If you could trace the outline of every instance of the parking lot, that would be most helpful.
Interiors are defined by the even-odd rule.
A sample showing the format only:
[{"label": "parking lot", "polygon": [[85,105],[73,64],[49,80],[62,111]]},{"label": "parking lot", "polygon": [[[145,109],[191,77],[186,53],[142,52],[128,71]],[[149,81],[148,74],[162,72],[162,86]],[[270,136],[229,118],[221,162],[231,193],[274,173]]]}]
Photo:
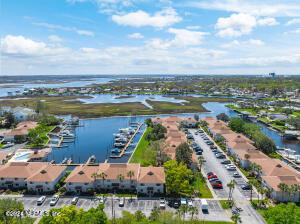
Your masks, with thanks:
[{"label": "parking lot", "polygon": [[[228,197],[229,189],[227,185],[230,181],[234,179],[237,183],[232,196],[235,202],[235,206],[241,209],[242,211],[240,214],[243,223],[264,223],[264,222],[260,215],[253,209],[248,200],[250,197],[250,190],[242,190],[241,187],[244,183],[245,185],[247,181],[238,168],[233,171],[228,171],[225,167],[221,162],[229,158],[222,159],[218,159],[204,139],[205,137],[214,143],[214,142],[210,137],[204,134],[202,138],[200,133],[195,134],[197,130],[193,129],[189,129],[190,133],[192,134],[195,141],[201,148],[203,150],[202,155],[206,161],[203,165],[202,169],[205,176],[209,172],[214,172],[222,183],[224,189],[213,189],[215,196],[220,199],[227,199]],[[233,177],[233,173],[238,172],[242,176],[238,178]],[[253,191],[253,198],[257,197],[256,191]],[[218,151],[223,151],[218,147],[217,147]],[[211,187],[210,183],[207,184]]]},{"label": "parking lot", "polygon": [[[203,155],[206,160],[210,160],[208,162],[204,163],[203,168],[204,172],[206,173],[211,172],[215,172],[220,178],[224,183],[223,185],[223,189],[213,189],[216,195],[220,198],[227,198],[228,196],[227,189],[226,185],[232,180],[234,179],[236,182],[236,187],[235,189],[240,191],[246,198],[250,198],[250,190],[243,190],[242,191],[241,186],[247,184],[247,180],[244,177],[239,169],[238,169],[234,171],[229,171],[225,169],[225,165],[222,165],[221,162],[225,160],[228,160],[228,158],[222,159],[217,159],[215,155],[210,148],[199,134],[195,135],[195,130],[190,131],[193,133],[195,140],[200,146],[204,151],[203,150]],[[240,174],[240,177],[233,177],[233,174],[237,172]],[[257,194],[254,190],[252,193],[253,198],[257,197]],[[205,136],[210,139],[210,137],[206,135]],[[223,151],[219,148],[218,149],[219,151]],[[225,172],[220,172],[220,170],[224,171]]]},{"label": "parking lot", "polygon": [[[126,198],[123,208],[119,206],[120,199],[117,197],[109,197],[104,199],[104,210],[108,216],[108,217],[112,218],[112,210],[114,210],[115,217],[121,217],[123,211],[128,211],[133,213],[139,210],[143,212],[145,215],[149,216],[153,208],[159,207],[159,199],[135,199]],[[72,197],[64,197],[60,198],[55,206],[50,206],[51,196],[47,197],[43,204],[38,206],[37,201],[38,197],[34,196],[30,197],[25,196],[23,197],[18,197],[17,200],[23,202],[25,210],[27,214],[33,217],[40,217],[51,209],[71,205]],[[218,200],[207,200],[208,206],[208,213],[203,213],[201,209],[201,203],[199,199],[192,201],[193,205],[198,208],[199,214],[193,216],[196,218],[205,220],[216,221],[230,221],[230,217],[228,215],[221,207]],[[96,198],[80,197],[76,205],[79,208],[86,210],[99,205],[100,201]],[[176,212],[176,209],[171,207],[166,202],[166,211]],[[191,214],[187,214],[186,217],[189,218]]]}]

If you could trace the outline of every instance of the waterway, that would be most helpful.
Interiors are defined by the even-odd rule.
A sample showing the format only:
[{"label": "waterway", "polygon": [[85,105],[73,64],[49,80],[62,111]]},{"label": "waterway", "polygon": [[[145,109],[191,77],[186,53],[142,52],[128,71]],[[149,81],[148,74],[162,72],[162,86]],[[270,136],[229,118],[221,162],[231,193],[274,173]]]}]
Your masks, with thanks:
[{"label": "waterway", "polygon": [[[126,153],[122,158],[114,159],[109,159],[110,151],[113,147],[113,134],[118,132],[119,128],[123,128],[128,127],[130,122],[142,122],[146,119],[154,116],[135,116],[133,117],[112,117],[93,119],[86,119],[80,120],[80,126],[75,129],[76,138],[73,143],[67,143],[68,146],[63,148],[53,149],[52,153],[48,156],[48,160],[54,160],[59,163],[66,157],[72,159],[74,163],[84,163],[91,155],[95,155],[97,162],[104,162],[107,158],[109,162],[122,163],[127,162],[142,134],[146,126],[143,126],[140,132],[135,137],[133,141],[133,145],[129,147]],[[225,113],[231,117],[238,116],[237,113],[226,107],[224,103],[209,102],[202,105],[212,112],[199,113],[199,117],[201,118],[209,116],[215,116],[220,113]],[[288,147],[295,150],[300,154],[300,146],[299,142],[285,142],[277,132],[270,129],[263,125],[258,123],[264,133],[275,141],[276,145],[283,147]],[[176,114],[179,116],[194,116],[194,114]],[[168,115],[158,115],[161,116],[170,116]]]},{"label": "waterway", "polygon": [[54,88],[75,87],[82,87],[93,84],[100,84],[107,83],[115,79],[112,78],[92,78],[88,80],[82,80],[65,82],[51,83],[41,83],[43,82],[35,83],[20,83],[14,84],[16,83],[10,83],[0,84],[0,97],[3,97],[8,96],[8,92],[11,92],[14,96],[16,92],[16,91],[20,91],[22,93],[25,89],[40,88],[40,87],[47,88]]}]

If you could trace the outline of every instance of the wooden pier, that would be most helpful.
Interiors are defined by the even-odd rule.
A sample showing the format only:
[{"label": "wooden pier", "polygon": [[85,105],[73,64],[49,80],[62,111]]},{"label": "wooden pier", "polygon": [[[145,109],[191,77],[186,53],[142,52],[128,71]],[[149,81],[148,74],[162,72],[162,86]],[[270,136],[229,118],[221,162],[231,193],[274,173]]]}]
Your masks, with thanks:
[{"label": "wooden pier", "polygon": [[134,133],[131,137],[130,139],[124,147],[119,154],[120,155],[110,155],[110,158],[116,159],[117,158],[121,158],[125,153],[127,149],[132,142],[133,139],[139,131],[141,127],[143,124],[142,122],[140,125],[139,123],[139,125]]},{"label": "wooden pier", "polygon": [[280,155],[280,157],[281,155],[283,159],[287,161],[292,165],[297,168],[296,170],[300,171],[300,165],[296,163],[292,160],[288,158],[286,157],[288,156],[286,156],[281,153],[277,151],[275,152]]}]

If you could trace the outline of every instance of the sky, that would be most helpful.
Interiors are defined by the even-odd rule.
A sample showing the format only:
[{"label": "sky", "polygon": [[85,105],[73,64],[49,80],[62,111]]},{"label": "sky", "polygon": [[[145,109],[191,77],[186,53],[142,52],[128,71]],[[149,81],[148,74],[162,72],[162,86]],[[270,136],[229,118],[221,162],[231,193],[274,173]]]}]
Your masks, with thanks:
[{"label": "sky", "polygon": [[0,18],[0,75],[52,75],[75,74],[218,74],[267,74],[272,71],[281,74],[300,74],[300,0],[294,0],[42,0],[0,0],[1,7]]}]

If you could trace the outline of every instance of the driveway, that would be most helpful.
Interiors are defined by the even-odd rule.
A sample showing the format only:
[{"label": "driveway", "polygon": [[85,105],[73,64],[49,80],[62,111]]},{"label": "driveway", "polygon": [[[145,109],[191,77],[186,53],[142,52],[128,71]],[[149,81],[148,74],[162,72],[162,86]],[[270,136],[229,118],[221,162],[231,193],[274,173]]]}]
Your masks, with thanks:
[{"label": "driveway", "polygon": [[[214,189],[215,196],[220,199],[227,199],[228,197],[229,189],[226,185],[233,179],[237,180],[237,185],[233,192],[233,198],[235,203],[237,207],[242,208],[243,211],[240,213],[241,217],[243,223],[256,224],[265,223],[261,216],[257,213],[248,200],[250,196],[250,191],[244,191],[239,187],[246,182],[242,174],[242,178],[232,178],[233,171],[227,171],[224,166],[220,163],[223,159],[217,159],[214,154],[209,147],[199,135],[195,135],[195,129],[191,129],[190,131],[193,135],[196,141],[203,150],[203,156],[206,160],[203,166],[203,171],[206,175],[207,172],[214,172],[219,178],[223,184],[223,189]],[[256,193],[253,191],[253,198],[257,197]],[[238,168],[236,172],[241,173]],[[219,151],[223,151],[220,148]],[[213,139],[208,136],[211,140]]]}]

